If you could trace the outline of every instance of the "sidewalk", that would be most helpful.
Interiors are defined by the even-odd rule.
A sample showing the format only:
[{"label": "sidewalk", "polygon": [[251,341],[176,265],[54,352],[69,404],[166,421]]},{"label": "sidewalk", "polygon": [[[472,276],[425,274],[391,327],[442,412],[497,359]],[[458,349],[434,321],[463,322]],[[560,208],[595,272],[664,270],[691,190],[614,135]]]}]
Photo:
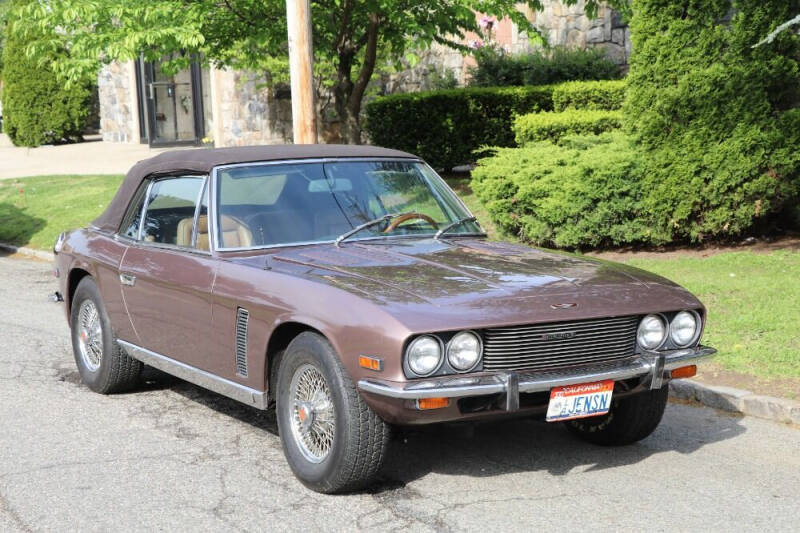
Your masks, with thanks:
[{"label": "sidewalk", "polygon": [[35,148],[13,147],[6,134],[0,134],[0,179],[4,179],[40,175],[67,174],[124,174],[138,161],[171,149],[151,149],[147,144],[119,143],[105,142],[93,139],[86,142],[54,146],[48,145]]}]

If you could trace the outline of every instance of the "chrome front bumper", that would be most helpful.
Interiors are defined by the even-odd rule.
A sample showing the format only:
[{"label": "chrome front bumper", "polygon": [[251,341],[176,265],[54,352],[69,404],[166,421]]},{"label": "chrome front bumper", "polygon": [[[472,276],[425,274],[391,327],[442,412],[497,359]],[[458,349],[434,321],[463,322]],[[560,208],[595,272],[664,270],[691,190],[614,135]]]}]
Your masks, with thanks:
[{"label": "chrome front bumper", "polygon": [[609,380],[619,381],[639,377],[649,377],[651,389],[661,388],[670,370],[697,363],[714,355],[717,349],[701,346],[696,348],[657,353],[653,352],[637,356],[625,362],[584,367],[579,370],[564,370],[549,372],[508,371],[473,377],[461,375],[439,377],[400,383],[374,379],[363,379],[358,382],[359,389],[365,392],[398,399],[411,400],[436,397],[459,398],[504,393],[506,397],[505,410],[512,411],[519,409],[519,394],[547,391],[555,387]]}]

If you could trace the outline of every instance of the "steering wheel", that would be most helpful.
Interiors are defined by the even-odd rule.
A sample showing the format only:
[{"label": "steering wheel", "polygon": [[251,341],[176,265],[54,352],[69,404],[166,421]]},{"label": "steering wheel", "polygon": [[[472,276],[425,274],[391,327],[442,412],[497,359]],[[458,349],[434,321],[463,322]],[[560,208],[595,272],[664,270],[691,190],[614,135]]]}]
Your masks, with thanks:
[{"label": "steering wheel", "polygon": [[391,222],[383,232],[384,234],[389,233],[394,230],[400,225],[409,220],[421,219],[429,223],[436,230],[438,230],[438,224],[430,216],[420,213],[407,213],[399,216],[391,221]]}]

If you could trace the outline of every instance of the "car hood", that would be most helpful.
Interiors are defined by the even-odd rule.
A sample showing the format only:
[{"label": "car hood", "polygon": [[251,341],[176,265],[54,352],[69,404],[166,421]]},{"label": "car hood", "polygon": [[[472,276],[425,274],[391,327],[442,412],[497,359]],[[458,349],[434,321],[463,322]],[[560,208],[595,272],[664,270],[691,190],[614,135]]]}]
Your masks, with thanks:
[{"label": "car hood", "polygon": [[266,259],[272,269],[312,278],[362,296],[391,309],[396,314],[415,316],[412,322],[437,323],[449,314],[448,326],[461,322],[478,325],[500,324],[539,320],[557,315],[559,319],[584,318],[701,307],[700,303],[687,291],[665,279],[638,269],[589,257],[479,239],[459,238],[445,241],[430,239],[400,239],[346,243],[339,247],[329,244],[285,249],[272,254]]}]

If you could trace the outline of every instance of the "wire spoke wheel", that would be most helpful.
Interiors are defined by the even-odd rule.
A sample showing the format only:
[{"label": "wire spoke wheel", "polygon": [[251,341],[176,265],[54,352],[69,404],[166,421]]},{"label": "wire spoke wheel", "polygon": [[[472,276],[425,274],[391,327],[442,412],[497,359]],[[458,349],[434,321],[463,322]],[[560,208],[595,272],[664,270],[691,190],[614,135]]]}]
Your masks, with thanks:
[{"label": "wire spoke wheel", "polygon": [[310,364],[304,364],[297,369],[293,375],[290,387],[290,400],[289,404],[292,436],[300,451],[307,460],[313,463],[320,463],[328,456],[333,446],[335,431],[335,410],[328,384],[321,372],[314,366]]},{"label": "wire spoke wheel", "polygon": [[99,313],[95,303],[91,300],[87,299],[82,302],[78,314],[78,328],[77,332],[79,353],[87,369],[95,373],[101,365],[103,353],[103,338],[102,325]]}]

